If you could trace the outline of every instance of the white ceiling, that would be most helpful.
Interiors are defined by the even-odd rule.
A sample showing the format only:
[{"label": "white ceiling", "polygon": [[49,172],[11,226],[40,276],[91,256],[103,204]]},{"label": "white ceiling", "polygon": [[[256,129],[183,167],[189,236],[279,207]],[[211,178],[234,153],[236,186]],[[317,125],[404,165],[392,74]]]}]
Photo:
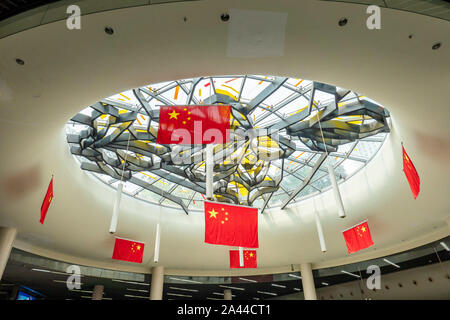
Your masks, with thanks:
[{"label": "white ceiling", "polygon": [[[2,158],[0,170],[0,224],[19,228],[15,247],[68,262],[121,270],[147,272],[153,265],[153,249],[156,223],[160,219],[162,226],[160,262],[170,274],[220,275],[283,272],[302,262],[312,262],[315,268],[352,262],[399,251],[447,236],[450,230],[445,222],[449,217],[450,146],[449,109],[450,60],[449,56],[450,22],[396,10],[382,9],[382,29],[367,30],[365,6],[315,1],[269,1],[230,0],[226,2],[202,1],[176,3],[116,10],[82,16],[82,30],[68,30],[63,20],[0,39],[0,147]],[[146,242],[143,265],[111,260],[114,238],[108,232],[115,192],[81,170],[69,152],[63,128],[68,119],[85,107],[115,93],[150,83],[206,75],[247,73],[280,75],[315,80],[348,88],[378,101],[392,112],[392,131],[379,153],[366,167],[340,187],[348,217],[340,219],[335,211],[332,194],[327,192],[314,200],[323,225],[328,251],[321,253],[313,218],[314,204],[311,198],[283,211],[273,210],[260,216],[259,233],[258,270],[230,270],[228,266],[228,247],[203,244],[204,222],[202,213],[185,215],[182,211],[158,207],[126,197],[122,201],[117,235]],[[228,57],[228,24],[220,21],[220,13],[242,9],[287,13],[284,47],[270,57]],[[349,257],[341,231],[367,218],[375,245]],[[414,201],[402,169],[401,144],[402,140],[420,175],[421,189],[418,199]],[[54,198],[43,226],[39,222],[40,207],[52,173],[54,177]],[[112,26],[115,31],[113,37],[103,33],[104,26]],[[337,20],[346,16],[350,22],[344,27],[338,27]],[[444,45],[438,50],[431,50],[432,45],[439,41]],[[254,30],[256,36],[263,40],[265,31]],[[23,67],[14,62],[17,57],[25,60]]]}]

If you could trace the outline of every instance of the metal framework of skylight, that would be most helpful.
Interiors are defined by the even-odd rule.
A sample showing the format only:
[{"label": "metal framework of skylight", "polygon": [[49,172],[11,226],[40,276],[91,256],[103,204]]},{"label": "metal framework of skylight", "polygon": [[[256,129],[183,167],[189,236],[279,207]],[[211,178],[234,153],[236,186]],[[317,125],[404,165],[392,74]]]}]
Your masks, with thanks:
[{"label": "metal framework of skylight", "polygon": [[[202,77],[164,82],[133,89],[104,99],[82,111],[71,119],[66,126],[67,138],[71,152],[80,160],[82,169],[89,171],[112,187],[122,178],[125,182],[124,192],[133,197],[162,205],[173,205],[182,207],[185,212],[201,209],[205,194],[204,147],[200,145],[179,147],[156,144],[160,105],[191,105],[230,104],[232,113],[231,132],[239,139],[229,144],[214,147],[215,167],[214,188],[215,200],[259,207],[262,212],[267,208],[283,207],[302,198],[329,189],[325,164],[330,160],[335,170],[337,180],[346,179],[367,163],[381,146],[389,129],[387,122],[389,112],[374,101],[349,90],[317,82],[283,77],[252,75]],[[201,162],[175,165],[171,157],[177,151],[200,156]],[[358,145],[365,150],[356,152]]]}]

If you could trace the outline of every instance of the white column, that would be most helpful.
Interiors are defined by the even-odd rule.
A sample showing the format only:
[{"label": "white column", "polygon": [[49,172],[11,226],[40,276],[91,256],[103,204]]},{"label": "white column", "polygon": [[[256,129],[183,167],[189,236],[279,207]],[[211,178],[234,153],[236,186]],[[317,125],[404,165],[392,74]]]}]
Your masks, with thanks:
[{"label": "white column", "polygon": [[17,232],[17,228],[4,227],[0,227],[0,281],[2,278],[2,276],[7,263],[9,258],[12,247],[12,245],[16,237]]},{"label": "white column", "polygon": [[317,300],[317,298],[315,288],[314,281],[311,264],[309,263],[304,263],[300,264],[300,270],[302,279],[302,283],[305,300]]},{"label": "white column", "polygon": [[152,274],[150,292],[150,300],[162,300],[163,293],[164,273],[164,267],[162,266],[156,266],[152,268]]},{"label": "white column", "polygon": [[104,291],[104,286],[102,285],[95,285],[93,290],[92,299],[93,300],[102,300]]},{"label": "white column", "polygon": [[232,294],[231,289],[225,289],[224,292],[224,300],[232,300]]}]

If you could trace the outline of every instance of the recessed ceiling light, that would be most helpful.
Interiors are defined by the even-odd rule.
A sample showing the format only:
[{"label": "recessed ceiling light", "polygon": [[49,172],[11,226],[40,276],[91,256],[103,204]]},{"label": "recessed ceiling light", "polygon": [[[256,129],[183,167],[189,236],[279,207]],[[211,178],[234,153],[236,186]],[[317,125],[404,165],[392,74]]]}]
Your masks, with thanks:
[{"label": "recessed ceiling light", "polygon": [[400,266],[392,262],[385,258],[383,260],[388,263],[396,267],[396,268],[400,268]]},{"label": "recessed ceiling light", "polygon": [[132,284],[143,285],[147,286],[151,285],[149,283],[139,282],[128,281],[120,280],[112,279],[112,281],[117,282]]},{"label": "recessed ceiling light", "polygon": [[126,288],[126,290],[140,292],[145,292],[143,293],[149,292],[149,290],[139,289]]},{"label": "recessed ceiling light", "polygon": [[244,278],[239,277],[240,280],[248,281],[249,282],[255,283],[258,281],[255,280]]},{"label": "recessed ceiling light", "polygon": [[192,280],[186,279],[181,278],[169,277],[169,279],[174,280],[182,281],[186,282],[195,283],[200,283],[202,282]]},{"label": "recessed ceiling light", "polygon": [[221,18],[222,21],[225,22],[229,21],[230,17],[228,13],[223,13],[220,18]]},{"label": "recessed ceiling light", "polygon": [[441,246],[443,246],[444,247],[446,251],[450,251],[449,248],[445,243],[446,242],[440,242]]},{"label": "recessed ceiling light", "polygon": [[326,286],[330,285],[328,283],[324,282],[322,282],[322,285]]},{"label": "recessed ceiling light", "polygon": [[432,47],[433,50],[436,50],[440,48],[441,47],[441,43],[439,42],[437,43],[435,43]]},{"label": "recessed ceiling light", "polygon": [[138,298],[149,299],[149,297],[147,296],[142,296],[130,295],[126,294],[123,296],[127,297]]},{"label": "recessed ceiling light", "polygon": [[291,277],[302,279],[302,277],[298,275],[292,274],[287,274]]},{"label": "recessed ceiling light", "polygon": [[220,285],[218,286],[220,287],[229,289],[240,290],[245,290],[245,288],[235,287]]},{"label": "recessed ceiling light", "polygon": [[15,60],[17,64],[22,65],[24,65],[25,62],[21,59],[20,58],[16,58]]},{"label": "recessed ceiling light", "polygon": [[277,294],[276,293],[261,291],[257,291],[257,293],[259,293],[263,294],[276,296]]},{"label": "recessed ceiling light", "polygon": [[104,31],[109,35],[112,35],[114,32],[113,28],[109,27],[105,27]]},{"label": "recessed ceiling light", "polygon": [[358,278],[360,278],[360,276],[356,274],[351,273],[344,270],[341,270],[341,272],[352,276]]},{"label": "recessed ceiling light", "polygon": [[347,24],[348,20],[347,18],[341,18],[338,23],[340,27],[341,26],[345,26]]},{"label": "recessed ceiling light", "polygon": [[271,285],[275,287],[286,288],[286,286],[272,283]]},{"label": "recessed ceiling light", "polygon": [[190,289],[183,288],[173,287],[169,287],[169,289],[179,290],[193,292],[197,292],[200,290]]}]

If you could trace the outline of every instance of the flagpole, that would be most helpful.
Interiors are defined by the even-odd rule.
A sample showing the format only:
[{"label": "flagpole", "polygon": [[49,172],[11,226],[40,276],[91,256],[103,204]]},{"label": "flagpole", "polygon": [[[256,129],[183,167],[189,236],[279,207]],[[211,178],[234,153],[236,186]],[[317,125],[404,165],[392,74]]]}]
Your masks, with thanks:
[{"label": "flagpole", "polygon": [[243,249],[243,247],[239,247],[239,258],[240,266],[243,267],[244,265]]},{"label": "flagpole", "polygon": [[[332,186],[333,191],[336,204],[338,208],[338,214],[340,218],[345,218],[346,215],[342,200],[336,179],[333,166],[330,160],[328,162],[328,170],[330,179]],[[324,147],[326,154],[329,155],[327,149],[324,138],[323,132],[320,121],[319,114],[319,110],[317,106],[316,105],[317,111],[317,117],[320,130]]]},{"label": "flagpole", "polygon": [[111,220],[109,232],[113,235],[116,231],[118,222],[119,211],[121,198],[123,187],[123,182],[122,184],[123,179],[124,171],[126,163],[129,147],[130,140],[131,136],[131,132],[129,132],[129,136],[127,146],[127,152],[126,152],[122,170],[121,178],[119,183],[117,189],[116,197]]},{"label": "flagpole", "polygon": [[160,225],[161,224],[157,223],[156,228],[155,245],[154,262],[157,263],[158,263],[159,258],[160,240]]},{"label": "flagpole", "polygon": [[314,211],[316,226],[322,253],[327,251],[323,233],[322,224],[321,226],[320,218],[316,209],[315,201],[313,198],[314,210]]},{"label": "flagpole", "polygon": [[160,244],[161,232],[160,228],[160,224],[162,208],[160,205],[159,210],[159,214],[158,221],[156,227],[155,244],[154,259],[154,263],[158,263],[159,259]]},{"label": "flagpole", "polygon": [[205,159],[206,181],[206,198],[209,200],[213,200],[213,170],[214,166],[213,151],[214,145],[212,144],[207,144],[205,149],[206,155]]}]

